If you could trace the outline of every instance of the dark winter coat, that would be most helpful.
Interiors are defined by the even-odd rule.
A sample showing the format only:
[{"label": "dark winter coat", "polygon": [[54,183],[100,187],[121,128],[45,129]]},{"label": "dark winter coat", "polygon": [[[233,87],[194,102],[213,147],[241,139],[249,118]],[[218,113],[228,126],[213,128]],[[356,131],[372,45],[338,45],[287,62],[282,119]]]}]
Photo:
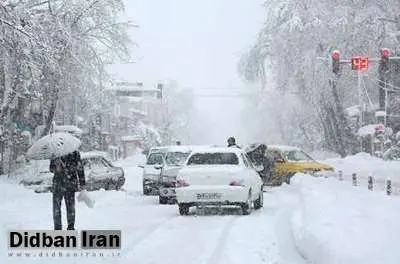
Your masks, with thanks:
[{"label": "dark winter coat", "polygon": [[263,170],[259,172],[263,177],[268,176],[270,175],[273,169],[273,163],[264,153],[259,151],[255,151],[249,155],[253,163],[257,165],[261,165],[263,166]]},{"label": "dark winter coat", "polygon": [[54,173],[53,182],[53,192],[69,191],[73,191],[75,192],[79,190],[79,186],[81,187],[85,185],[85,178],[84,171],[79,152],[77,151],[74,152],[56,159],[51,160],[50,165],[50,171]]}]

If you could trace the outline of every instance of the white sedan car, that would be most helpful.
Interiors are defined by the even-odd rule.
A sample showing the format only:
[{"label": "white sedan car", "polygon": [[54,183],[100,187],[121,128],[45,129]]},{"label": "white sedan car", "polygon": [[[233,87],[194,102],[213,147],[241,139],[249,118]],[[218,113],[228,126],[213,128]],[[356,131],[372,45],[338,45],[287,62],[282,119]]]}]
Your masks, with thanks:
[{"label": "white sedan car", "polygon": [[195,206],[240,206],[244,215],[249,215],[253,209],[260,209],[263,205],[263,182],[243,150],[236,148],[205,148],[203,149],[196,149],[191,153],[186,161],[185,165],[178,173],[176,185],[176,196],[179,208],[180,215],[188,215],[190,207]]}]

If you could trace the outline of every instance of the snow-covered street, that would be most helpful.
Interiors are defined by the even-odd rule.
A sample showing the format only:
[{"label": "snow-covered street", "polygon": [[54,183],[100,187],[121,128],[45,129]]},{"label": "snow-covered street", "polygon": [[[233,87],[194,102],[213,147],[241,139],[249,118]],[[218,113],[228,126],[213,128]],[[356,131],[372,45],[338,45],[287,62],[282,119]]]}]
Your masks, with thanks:
[{"label": "snow-covered street", "polygon": [[[291,236],[289,220],[290,214],[299,201],[284,189],[278,190],[265,194],[265,201],[264,208],[248,216],[240,216],[240,210],[232,209],[225,209],[221,212],[199,212],[186,217],[180,216],[176,205],[159,205],[157,196],[144,197],[141,193],[141,170],[133,165],[137,162],[131,158],[120,163],[126,170],[127,181],[125,191],[106,191],[91,192],[96,201],[95,209],[89,209],[83,204],[77,204],[77,229],[121,229],[123,237],[121,257],[105,257],[104,263],[240,263],[249,262],[254,263],[306,263],[297,252]],[[2,201],[8,200],[1,204],[2,216],[1,220],[4,233],[10,229],[52,229],[51,200],[51,194],[37,194],[19,187],[2,185],[10,192],[2,192]],[[5,254],[1,254],[0,263],[17,263],[21,261],[31,262],[34,257],[10,257]],[[65,258],[66,262],[82,263],[82,257]],[[98,263],[100,258],[87,258],[84,263]],[[52,257],[37,259],[41,262],[52,262]],[[0,243],[5,244],[7,240],[3,239]],[[65,215],[62,222],[65,223]]]},{"label": "snow-covered street", "polygon": [[0,4],[0,264],[266,264],[400,264],[400,68],[400,0],[370,1],[264,0],[189,1],[113,0],[2,0]]},{"label": "snow-covered street", "polygon": [[[8,255],[6,233],[11,229],[52,229],[51,194],[37,194],[14,184],[0,183],[1,213],[0,224],[4,238],[0,240],[1,249],[0,263],[53,263],[56,258],[58,263],[101,263],[157,263],[172,264],[186,263],[201,264],[268,263],[296,264],[309,263],[362,263],[375,263],[379,259],[385,259],[385,263],[398,263],[400,256],[393,243],[400,231],[397,224],[400,220],[399,197],[389,197],[379,192],[372,193],[364,188],[351,186],[348,182],[339,182],[335,179],[314,178],[307,175],[298,175],[290,185],[274,188],[264,193],[264,207],[248,216],[244,216],[234,209],[225,209],[221,212],[211,211],[192,213],[188,216],[179,216],[177,205],[159,205],[157,196],[143,196],[141,188],[141,169],[136,166],[139,157],[122,160],[117,164],[125,168],[127,180],[124,191],[97,191],[91,193],[97,202],[93,210],[81,203],[77,203],[77,215],[76,226],[79,230],[86,229],[122,229],[122,248],[119,256],[112,256],[104,250],[104,258],[80,256],[75,257],[38,257],[35,250],[30,251],[30,257]],[[379,248],[380,253],[373,253],[375,248]],[[65,226],[65,212],[62,219]]]}]

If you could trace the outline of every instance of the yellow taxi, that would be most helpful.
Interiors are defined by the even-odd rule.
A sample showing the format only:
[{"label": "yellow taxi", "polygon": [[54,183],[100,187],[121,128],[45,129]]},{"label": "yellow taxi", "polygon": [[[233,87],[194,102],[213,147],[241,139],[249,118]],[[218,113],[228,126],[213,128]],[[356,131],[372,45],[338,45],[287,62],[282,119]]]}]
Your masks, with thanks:
[{"label": "yellow taxi", "polygon": [[335,171],[333,167],[329,165],[318,162],[309,155],[299,148],[290,146],[276,145],[268,145],[265,155],[274,161],[274,167],[272,175],[270,179],[267,184],[274,186],[281,185],[283,182],[290,183],[290,178],[297,173],[304,173],[313,175],[317,176],[321,176],[328,172],[332,173]]}]

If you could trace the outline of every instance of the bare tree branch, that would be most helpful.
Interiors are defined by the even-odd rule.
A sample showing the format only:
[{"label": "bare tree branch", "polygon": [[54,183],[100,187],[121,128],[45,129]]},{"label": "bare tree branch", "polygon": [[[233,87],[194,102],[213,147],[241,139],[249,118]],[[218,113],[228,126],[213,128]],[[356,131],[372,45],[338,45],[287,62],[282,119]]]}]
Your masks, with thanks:
[{"label": "bare tree branch", "polygon": [[1,22],[7,25],[17,31],[21,33],[30,38],[32,38],[28,33],[21,29],[9,22],[0,18],[0,22]]}]

